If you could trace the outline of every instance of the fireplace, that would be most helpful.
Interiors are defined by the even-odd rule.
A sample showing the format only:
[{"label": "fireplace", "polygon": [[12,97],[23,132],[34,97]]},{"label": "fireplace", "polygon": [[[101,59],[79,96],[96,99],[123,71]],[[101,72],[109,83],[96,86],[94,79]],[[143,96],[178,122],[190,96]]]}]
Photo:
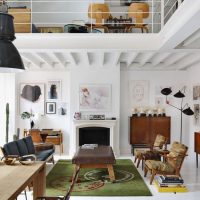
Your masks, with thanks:
[{"label": "fireplace", "polygon": [[[117,126],[117,120],[73,120],[73,133],[71,137],[70,138],[70,155],[73,156],[79,147],[81,145],[85,143],[94,143],[108,145],[112,147],[116,157],[117,156],[119,155],[119,138]],[[79,138],[79,137],[83,137],[84,138]],[[90,139],[87,138],[89,137]]]},{"label": "fireplace", "polygon": [[79,146],[80,146],[84,144],[93,144],[104,145],[109,146],[110,144],[110,129],[105,127],[84,127],[79,129]]}]

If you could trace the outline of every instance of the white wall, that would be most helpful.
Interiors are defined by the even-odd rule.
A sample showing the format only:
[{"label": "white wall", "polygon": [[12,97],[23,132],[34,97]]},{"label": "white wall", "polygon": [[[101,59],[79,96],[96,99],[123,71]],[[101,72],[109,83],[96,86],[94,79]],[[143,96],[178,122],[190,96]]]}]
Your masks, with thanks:
[{"label": "white wall", "polygon": [[[120,95],[120,70],[119,66],[108,66],[108,68],[104,69],[103,67],[99,66],[89,66],[91,67],[83,66],[79,67],[73,68],[71,69],[70,80],[70,86],[71,84],[70,93],[71,111],[70,115],[73,120],[74,112],[79,111],[79,85],[82,84],[107,84],[111,85],[112,93],[112,106],[110,111],[104,112],[81,112],[83,115],[88,114],[86,115],[93,114],[105,114],[107,118],[108,117],[116,117],[119,123],[119,115],[120,105],[119,99]],[[117,132],[115,137],[118,137],[119,132],[118,134],[119,124],[118,122],[117,128]],[[70,143],[73,144],[73,137],[71,137]],[[73,122],[71,121],[71,131],[73,128]]]},{"label": "white wall", "polygon": [[[19,100],[19,89],[20,83],[44,83],[46,88],[47,84],[47,80],[61,80],[62,88],[62,97],[61,101],[67,103],[67,115],[65,115],[51,114],[40,117],[40,121],[37,128],[47,128],[62,129],[63,133],[64,147],[64,153],[67,154],[69,153],[69,141],[70,135],[69,122],[70,118],[69,113],[70,115],[69,106],[70,105],[69,98],[70,94],[69,91],[70,87],[69,82],[69,72],[65,71],[66,72],[27,72],[16,74],[17,94]],[[19,107],[18,109],[17,116],[18,122],[17,120],[17,125],[21,130],[21,136],[22,138],[23,129],[26,128],[30,128],[29,121],[27,120],[23,120],[20,118],[19,111]],[[19,102],[16,104],[19,105]],[[46,101],[46,96],[45,99]]]},{"label": "white wall", "polygon": [[0,73],[0,89],[1,93],[0,100],[0,131],[1,129],[0,136],[0,145],[1,147],[4,143],[5,145],[6,129],[6,103],[9,103],[9,141],[12,141],[13,139],[13,135],[16,134],[15,123],[15,115],[16,111],[15,102],[15,74],[10,74]]},{"label": "white wall", "polygon": [[[199,64],[195,66],[188,71],[189,82],[190,90],[190,105],[193,110],[194,108],[194,104],[200,104],[200,102],[199,100],[193,101],[193,86],[197,86],[200,85],[200,71]],[[189,134],[189,143],[190,149],[189,147],[189,152],[191,156],[191,158],[195,159],[194,146],[194,132],[199,132],[200,130],[200,118],[196,124],[193,116],[190,120],[190,129],[188,134]]]},{"label": "white wall", "polygon": [[[134,80],[145,80],[149,81],[149,106],[155,106],[155,86],[175,86],[174,93],[181,89],[183,85],[188,85],[188,76],[187,72],[175,71],[168,71],[164,72],[154,71],[148,72],[150,71],[141,71],[143,72],[135,71],[121,71],[121,77],[120,110],[120,149],[122,154],[127,154],[131,152],[131,148],[129,142],[129,128],[128,117],[131,116],[131,110],[129,94],[129,81]],[[180,111],[169,106],[165,104],[165,107],[167,116],[171,116],[171,141],[179,141],[180,133]],[[188,116],[183,116],[183,143],[189,145],[189,121]],[[180,102],[178,98],[172,97],[172,103],[178,107],[180,107]],[[189,91],[186,91],[186,97],[183,102],[187,102],[187,95]]]}]

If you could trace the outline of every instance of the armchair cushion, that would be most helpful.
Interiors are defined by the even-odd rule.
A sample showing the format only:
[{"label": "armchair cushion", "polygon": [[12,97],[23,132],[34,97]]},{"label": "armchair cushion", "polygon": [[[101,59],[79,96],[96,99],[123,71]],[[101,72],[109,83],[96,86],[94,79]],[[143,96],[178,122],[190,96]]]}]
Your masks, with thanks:
[{"label": "armchair cushion", "polygon": [[18,149],[18,150],[20,154],[20,156],[28,155],[29,153],[26,145],[24,141],[25,140],[17,140],[16,142]]},{"label": "armchair cushion", "polygon": [[168,172],[173,173],[175,170],[170,164],[162,162],[163,161],[148,160],[146,160],[145,164],[146,164],[148,168],[152,170],[152,169],[157,171]]},{"label": "armchair cushion", "polygon": [[54,153],[54,149],[48,149],[50,150],[45,150],[37,152],[36,153],[36,157],[38,161],[45,161],[48,157]]},{"label": "armchair cushion", "polygon": [[15,141],[11,142],[10,142],[4,145],[4,152],[5,156],[10,155],[20,155],[18,148],[18,147]]},{"label": "armchair cushion", "polygon": [[28,136],[24,138],[23,139],[26,144],[29,154],[35,154],[35,148],[33,143],[32,138],[31,136]]}]

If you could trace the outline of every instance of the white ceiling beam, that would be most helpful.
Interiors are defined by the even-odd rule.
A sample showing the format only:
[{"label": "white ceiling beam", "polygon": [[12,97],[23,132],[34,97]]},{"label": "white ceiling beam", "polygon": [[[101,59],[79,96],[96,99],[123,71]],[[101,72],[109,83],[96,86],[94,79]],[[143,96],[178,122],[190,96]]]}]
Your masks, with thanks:
[{"label": "white ceiling beam", "polygon": [[102,66],[104,66],[106,64],[105,57],[105,53],[104,52],[100,52],[98,53],[99,59],[99,60]]},{"label": "white ceiling beam", "polygon": [[76,66],[78,63],[72,52],[66,54],[68,55],[70,60],[72,64]]},{"label": "white ceiling beam", "polygon": [[127,68],[131,67],[130,66],[136,58],[137,57],[139,53],[135,52],[132,52],[127,61]]},{"label": "white ceiling beam", "polygon": [[194,42],[196,42],[194,41],[200,38],[200,29],[197,31],[183,42],[183,46],[185,47],[193,43]]},{"label": "white ceiling beam", "polygon": [[153,53],[151,52],[149,53],[145,53],[142,55],[140,65],[141,67],[145,65],[145,63],[146,63],[153,58],[153,56],[157,55],[156,54],[154,51]]},{"label": "white ceiling beam", "polygon": [[[119,62],[120,64],[120,59],[122,52],[116,52],[114,56],[113,55],[114,59],[113,57],[113,62],[115,66],[118,66]],[[111,55],[112,57],[112,54]]]},{"label": "white ceiling beam", "polygon": [[35,67],[40,68],[41,68],[42,63],[41,62],[37,62],[30,54],[24,53],[22,55],[21,53],[22,59],[23,59],[28,62],[29,62],[35,66]]},{"label": "white ceiling beam", "polygon": [[38,57],[40,58],[48,65],[53,68],[54,66],[54,62],[53,61],[51,62],[49,58],[52,56],[47,56],[47,54],[45,53],[40,53],[36,55],[40,56]]},{"label": "white ceiling beam", "polygon": [[161,64],[161,62],[168,58],[171,54],[172,53],[160,53],[162,54],[158,54],[152,63],[155,67],[156,66],[160,64]]},{"label": "white ceiling beam", "polygon": [[55,53],[51,53],[51,56],[55,58],[53,59],[55,59],[57,63],[59,63],[62,68],[65,68],[65,62],[63,62],[63,60]]},{"label": "white ceiling beam", "polygon": [[85,60],[86,63],[89,67],[91,65],[91,61],[90,57],[89,52],[85,52],[87,53],[83,53]]},{"label": "white ceiling beam", "polygon": [[191,54],[183,53],[174,53],[166,60],[165,61],[162,65],[163,68],[167,67],[174,64],[174,63],[178,62],[184,58],[185,57],[189,56]]}]

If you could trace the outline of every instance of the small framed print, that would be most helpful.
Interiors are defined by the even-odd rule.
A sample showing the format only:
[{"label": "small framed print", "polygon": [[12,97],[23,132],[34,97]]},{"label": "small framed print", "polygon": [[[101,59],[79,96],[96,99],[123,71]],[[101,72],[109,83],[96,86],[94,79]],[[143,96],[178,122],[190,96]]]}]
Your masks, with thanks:
[{"label": "small framed print", "polygon": [[46,114],[56,114],[56,102],[46,102]]},{"label": "small framed print", "polygon": [[47,99],[50,100],[60,100],[61,98],[61,80],[49,80],[47,84]]}]

